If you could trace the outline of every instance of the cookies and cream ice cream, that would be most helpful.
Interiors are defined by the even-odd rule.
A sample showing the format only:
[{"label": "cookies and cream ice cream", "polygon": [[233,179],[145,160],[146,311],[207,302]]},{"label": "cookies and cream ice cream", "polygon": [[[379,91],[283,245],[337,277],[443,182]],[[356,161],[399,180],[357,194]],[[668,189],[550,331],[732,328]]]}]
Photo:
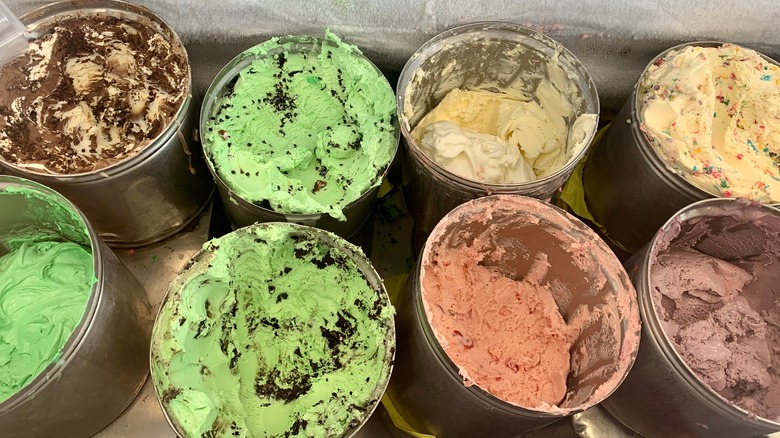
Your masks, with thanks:
[{"label": "cookies and cream ice cream", "polygon": [[326,213],[337,219],[345,220],[343,208],[379,184],[397,149],[396,111],[393,91],[387,81],[356,47],[342,42],[329,31],[323,39],[300,37],[274,38],[239,55],[253,60],[241,68],[223,90],[215,90],[218,95],[205,123],[203,137],[206,154],[218,176],[232,191],[245,200],[285,214]]},{"label": "cookies and cream ice cream", "polygon": [[[17,187],[7,187],[0,192],[0,196],[31,197],[52,208],[34,212],[61,226],[66,235],[60,235],[53,230],[35,228],[23,223],[8,230],[9,222],[3,221],[4,233],[0,238],[0,330],[0,403],[11,397],[33,381],[50,365],[60,358],[64,346],[83,317],[95,282],[94,265],[90,247],[64,240],[71,235],[80,239],[88,235],[86,228],[76,229],[67,224],[74,223],[71,211],[36,190]],[[75,222],[83,223],[79,217]]]},{"label": "cookies and cream ice cream", "polygon": [[660,321],[666,335],[683,360],[701,380],[722,396],[751,413],[775,421],[780,420],[780,294],[776,291],[780,277],[780,214],[760,210],[746,204],[742,209],[725,211],[712,210],[705,216],[687,220],[675,225],[662,239],[658,252],[652,255],[649,273],[652,295]]},{"label": "cookies and cream ice cream", "polygon": [[688,46],[670,51],[649,67],[640,81],[638,100],[642,128],[647,134],[653,148],[665,163],[668,169],[680,175],[693,185],[713,195],[725,197],[746,197],[766,203],[780,203],[780,85],[780,72],[777,65],[752,50],[730,44],[717,47]]},{"label": "cookies and cream ice cream", "polygon": [[295,225],[275,223],[244,228],[207,243],[198,257],[182,272],[172,286],[155,324],[152,343],[152,375],[156,391],[170,419],[185,436],[246,437],[342,436],[359,426],[375,407],[388,381],[394,349],[393,312],[381,283],[358,248],[329,233]]},{"label": "cookies and cream ice cream", "polygon": [[627,371],[638,346],[639,320],[634,291],[617,259],[591,231],[563,212],[535,199],[513,196],[492,196],[463,204],[445,217],[431,234],[422,255],[420,276],[423,306],[436,339],[455,365],[467,386],[476,385],[501,400],[529,409],[558,413],[563,410],[596,404],[614,389]]},{"label": "cookies and cream ice cream", "polygon": [[521,93],[454,89],[414,127],[412,136],[423,151],[433,160],[455,174],[473,180],[496,184],[521,183],[547,177],[560,169],[587,144],[586,140],[596,124],[596,115],[586,114],[576,117],[574,108],[568,98],[549,81],[542,80],[532,96]]},{"label": "cookies and cream ice cream", "polygon": [[186,53],[169,31],[143,17],[127,13],[91,11],[54,16],[27,29],[35,36],[24,54],[5,65],[0,72],[0,156],[8,163],[34,172],[58,174],[76,174],[102,169],[134,156],[150,144],[170,125],[188,95],[189,75]]}]

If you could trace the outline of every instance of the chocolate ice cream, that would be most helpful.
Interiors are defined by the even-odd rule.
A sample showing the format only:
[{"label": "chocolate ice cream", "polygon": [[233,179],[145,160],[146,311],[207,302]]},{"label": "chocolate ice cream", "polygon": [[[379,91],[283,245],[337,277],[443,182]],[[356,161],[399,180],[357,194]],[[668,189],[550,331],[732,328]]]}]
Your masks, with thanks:
[{"label": "chocolate ice cream", "polygon": [[767,214],[749,205],[742,209],[684,221],[654,256],[650,274],[657,311],[667,336],[687,365],[710,387],[731,402],[753,414],[772,420],[780,420],[780,295],[777,288],[780,283],[780,215]]},{"label": "chocolate ice cream", "polygon": [[186,53],[172,32],[138,15],[114,12],[84,12],[76,14],[63,14],[28,27],[28,31],[35,36],[26,52],[0,69],[0,155],[7,162],[34,172],[61,174],[77,174],[105,168],[136,155],[155,140],[176,116],[188,94],[189,72]]}]

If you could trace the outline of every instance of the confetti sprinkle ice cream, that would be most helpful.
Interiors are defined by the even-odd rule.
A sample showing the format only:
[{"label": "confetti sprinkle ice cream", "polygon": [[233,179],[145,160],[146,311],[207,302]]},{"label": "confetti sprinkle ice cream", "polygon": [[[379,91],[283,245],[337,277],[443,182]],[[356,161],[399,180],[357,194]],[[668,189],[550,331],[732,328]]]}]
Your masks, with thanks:
[{"label": "confetti sprinkle ice cream", "polygon": [[640,84],[639,94],[642,129],[648,136],[654,149],[665,162],[668,168],[702,190],[720,197],[744,197],[772,204],[780,202],[780,81],[779,67],[755,51],[731,44],[725,44],[719,47],[703,47],[689,46],[669,52],[648,68]]}]

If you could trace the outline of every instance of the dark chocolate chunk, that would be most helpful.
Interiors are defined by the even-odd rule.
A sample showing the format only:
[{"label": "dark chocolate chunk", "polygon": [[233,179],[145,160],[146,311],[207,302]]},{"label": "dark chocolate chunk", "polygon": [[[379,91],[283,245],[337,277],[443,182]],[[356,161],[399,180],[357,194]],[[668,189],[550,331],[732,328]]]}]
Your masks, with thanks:
[{"label": "dark chocolate chunk", "polygon": [[255,384],[255,394],[261,397],[268,397],[285,402],[290,402],[296,400],[302,395],[307,393],[311,388],[312,384],[309,375],[299,373],[295,373],[283,379],[278,370],[275,369],[266,374],[262,369],[258,374]]}]

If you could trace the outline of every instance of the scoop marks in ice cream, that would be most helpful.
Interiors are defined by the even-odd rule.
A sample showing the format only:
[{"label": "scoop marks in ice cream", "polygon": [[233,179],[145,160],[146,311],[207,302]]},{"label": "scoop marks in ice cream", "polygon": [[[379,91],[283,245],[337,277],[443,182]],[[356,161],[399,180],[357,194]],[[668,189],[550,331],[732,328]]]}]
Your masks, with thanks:
[{"label": "scoop marks in ice cream", "polygon": [[58,358],[64,345],[83,316],[93,283],[93,260],[91,254],[75,243],[46,241],[42,242],[25,242],[18,248],[0,258],[0,345],[0,402],[7,399],[31,382],[48,366]]},{"label": "scoop marks in ice cream", "polygon": [[730,401],[753,414],[776,421],[780,419],[780,293],[776,290],[780,280],[780,214],[772,215],[746,205],[743,210],[725,215],[713,211],[711,216],[694,218],[681,223],[665,240],[658,253],[653,255],[650,276],[654,302],[665,333],[687,365],[711,388]]},{"label": "scoop marks in ice cream", "polygon": [[0,72],[0,155],[7,163],[40,173],[75,174],[99,170],[135,156],[159,136],[175,117],[188,94],[189,72],[186,54],[170,33],[148,19],[135,15],[94,11],[60,15],[37,24],[33,31],[36,35],[25,53],[4,66]]},{"label": "scoop marks in ice cream", "polygon": [[780,88],[780,70],[777,65],[752,50],[730,44],[717,47],[690,46],[671,51],[648,68],[640,83],[639,98],[642,126],[654,149],[665,163],[668,169],[680,175],[693,185],[713,195],[725,197],[745,197],[767,203],[780,203]]},{"label": "scoop marks in ice cream", "polygon": [[414,127],[412,136],[423,151],[433,160],[455,174],[468,179],[495,184],[522,183],[546,177],[556,172],[585,146],[589,131],[595,127],[596,115],[586,114],[576,117],[572,103],[550,81],[542,81],[535,92],[535,99],[515,91],[508,93],[454,89]]},{"label": "scoop marks in ice cream", "polygon": [[[466,386],[476,385],[503,401],[526,408],[559,413],[559,406],[587,406],[587,402],[596,403],[615,388],[630,363],[625,351],[637,351],[638,312],[628,280],[617,259],[603,246],[593,245],[595,235],[572,232],[573,224],[566,214],[534,199],[511,196],[492,196],[463,205],[446,216],[433,232],[422,255],[421,281],[424,309],[437,340],[458,369]],[[615,286],[613,275],[622,276],[624,292],[614,296],[610,289]],[[620,339],[622,314],[629,328],[625,345]],[[574,389],[568,387],[569,380],[589,382]]]},{"label": "scoop marks in ice cream", "polygon": [[243,229],[207,243],[200,257],[174,282],[155,325],[152,344],[152,374],[156,390],[168,414],[186,436],[233,437],[341,436],[359,425],[377,403],[389,378],[390,367],[393,311],[381,286],[372,286],[356,262],[342,247],[359,254],[359,249],[339,239],[346,246],[338,247],[300,231],[301,227],[282,223]]},{"label": "scoop marks in ice cream", "polygon": [[342,42],[329,31],[324,39],[300,37],[274,38],[239,55],[254,57],[220,93],[205,125],[204,148],[219,178],[241,198],[281,213],[302,214],[325,213],[345,221],[343,208],[380,183],[382,175],[394,157],[398,135],[394,94],[387,81],[356,47]]}]

